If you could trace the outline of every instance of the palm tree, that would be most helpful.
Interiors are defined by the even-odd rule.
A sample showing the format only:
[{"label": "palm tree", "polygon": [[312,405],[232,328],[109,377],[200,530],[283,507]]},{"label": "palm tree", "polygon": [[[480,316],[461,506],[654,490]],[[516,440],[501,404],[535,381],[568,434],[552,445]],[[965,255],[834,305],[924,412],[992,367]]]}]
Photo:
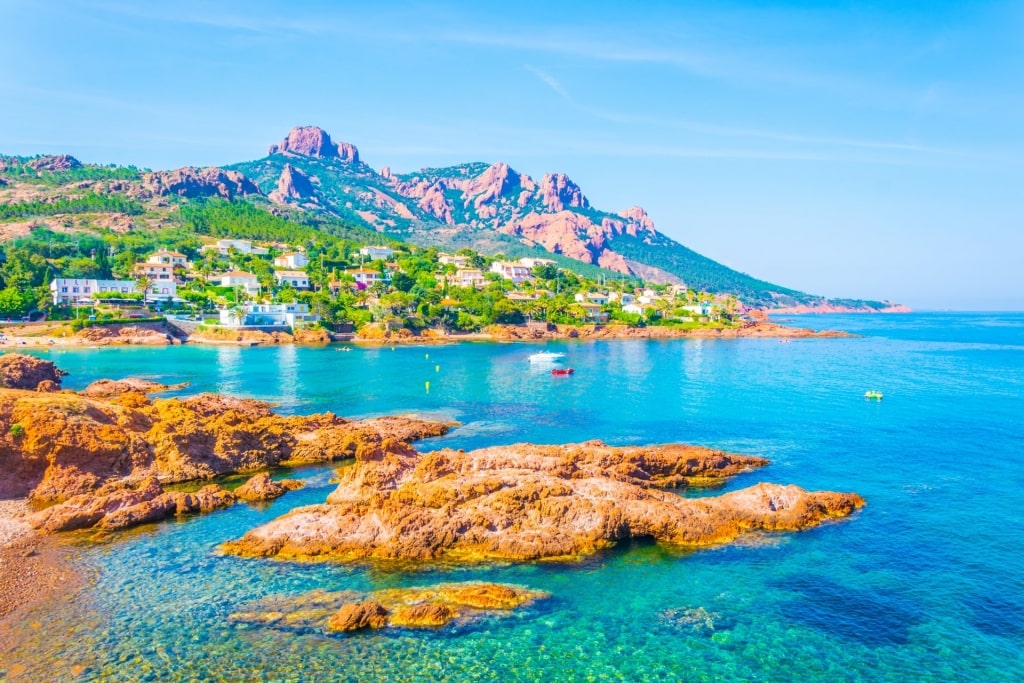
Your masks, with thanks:
[{"label": "palm tree", "polygon": [[143,295],[142,300],[143,304],[145,304],[147,300],[147,294],[153,283],[151,279],[145,275],[138,275],[134,281],[136,289]]}]

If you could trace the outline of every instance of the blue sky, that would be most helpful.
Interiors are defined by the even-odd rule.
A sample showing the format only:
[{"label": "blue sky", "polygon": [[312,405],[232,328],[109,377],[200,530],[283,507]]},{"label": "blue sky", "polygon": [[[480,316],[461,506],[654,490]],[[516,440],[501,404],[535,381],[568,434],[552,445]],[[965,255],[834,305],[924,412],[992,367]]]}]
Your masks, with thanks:
[{"label": "blue sky", "polygon": [[69,152],[85,161],[162,168],[222,164],[259,157],[293,125],[315,124],[358,146],[365,162],[402,171],[469,161],[503,161],[535,177],[554,170],[568,173],[600,209],[617,210],[636,204],[646,207],[661,231],[711,257],[764,279],[822,295],[893,299],[921,309],[1024,309],[1024,7],[1024,3],[874,3],[557,3],[396,3],[380,8],[341,2],[124,2],[116,0],[0,0],[0,153]]}]

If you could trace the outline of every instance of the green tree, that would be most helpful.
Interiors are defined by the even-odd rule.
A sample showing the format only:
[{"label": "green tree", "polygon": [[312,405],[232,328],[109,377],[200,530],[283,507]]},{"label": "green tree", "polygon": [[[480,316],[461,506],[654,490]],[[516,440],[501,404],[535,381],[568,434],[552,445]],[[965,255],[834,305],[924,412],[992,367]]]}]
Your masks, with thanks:
[{"label": "green tree", "polygon": [[27,305],[29,301],[18,289],[10,286],[0,291],[0,317],[5,318],[19,317],[24,315],[27,311]]}]

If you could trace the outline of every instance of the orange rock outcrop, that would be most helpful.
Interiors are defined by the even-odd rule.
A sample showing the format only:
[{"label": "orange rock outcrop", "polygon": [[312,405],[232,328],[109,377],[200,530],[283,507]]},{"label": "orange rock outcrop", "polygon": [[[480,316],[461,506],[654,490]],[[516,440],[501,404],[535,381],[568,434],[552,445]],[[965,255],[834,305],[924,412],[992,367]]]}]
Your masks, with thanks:
[{"label": "orange rock outcrop", "polygon": [[451,426],[396,416],[363,421],[349,421],[328,413],[306,416],[277,416],[266,403],[205,394],[183,399],[151,399],[134,391],[116,397],[92,398],[67,392],[45,393],[0,388],[0,486],[0,498],[28,497],[38,504],[61,502],[81,494],[93,494],[108,484],[139,483],[152,476],[165,483],[209,478],[226,473],[262,470],[284,464],[328,462],[358,455],[371,458],[398,443],[445,433]]},{"label": "orange rock outcrop", "polygon": [[460,563],[580,557],[633,537],[651,537],[666,543],[694,547],[724,543],[755,530],[798,530],[814,526],[829,518],[848,515],[864,503],[856,494],[806,491],[798,487],[764,484],[716,497],[686,499],[667,489],[686,486],[688,482],[722,478],[768,464],[767,460],[692,446],[677,445],[617,448],[598,442],[561,446],[512,445],[468,452],[444,450],[422,455],[403,443],[356,455],[356,463],[340,472],[340,484],[324,504],[299,508],[222,546],[225,552],[242,556],[351,561],[370,559],[443,561]]},{"label": "orange rock outcrop", "polygon": [[250,502],[259,502],[273,500],[292,490],[297,490],[303,487],[304,483],[298,480],[284,479],[277,481],[272,480],[269,473],[264,472],[255,475],[233,492],[236,498]]},{"label": "orange rock outcrop", "polygon": [[16,353],[7,353],[0,356],[0,387],[16,389],[35,389],[43,382],[49,382],[56,386],[60,385],[62,376],[67,374],[57,368],[54,363],[28,355]]}]

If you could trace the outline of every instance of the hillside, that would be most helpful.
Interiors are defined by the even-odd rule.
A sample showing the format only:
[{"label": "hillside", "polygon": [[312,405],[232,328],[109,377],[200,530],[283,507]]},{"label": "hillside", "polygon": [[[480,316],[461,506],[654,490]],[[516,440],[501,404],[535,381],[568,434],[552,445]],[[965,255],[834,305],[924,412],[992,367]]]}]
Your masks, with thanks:
[{"label": "hillside", "polygon": [[[550,173],[537,180],[502,163],[471,163],[399,174],[384,166],[379,172],[361,161],[355,145],[334,142],[324,130],[314,127],[298,127],[269,149],[265,158],[225,166],[252,179],[266,197],[277,205],[351,220],[417,244],[454,249],[470,247],[487,254],[520,252],[524,246],[655,283],[681,283],[715,293],[734,293],[747,303],[770,307],[819,304],[826,300],[738,272],[695,252],[657,231],[652,220],[640,206],[613,213],[595,208],[578,185],[564,174]],[[888,303],[855,301],[853,308],[882,309]]]},{"label": "hillside", "polygon": [[[653,283],[685,284],[697,290],[736,295],[747,304],[771,308],[821,307],[839,303],[746,275],[695,252],[658,231],[643,208],[635,206],[615,213],[595,208],[580,187],[563,173],[549,173],[537,180],[504,164],[475,162],[398,174],[385,167],[377,171],[362,161],[354,144],[333,141],[325,130],[300,126],[269,148],[266,157],[215,168],[187,167],[169,171],[149,171],[128,167],[86,165],[69,156],[0,157],[0,241],[26,236],[42,217],[56,232],[157,230],[184,227],[182,208],[197,200],[220,199],[249,204],[313,230],[358,231],[362,241],[396,240],[453,251],[466,247],[487,255],[544,256],[589,277],[630,277]],[[891,306],[888,302],[842,300],[843,307],[874,311]],[[240,234],[234,228],[232,236],[259,238],[259,234]],[[217,226],[206,226],[206,234],[218,234]]]}]

